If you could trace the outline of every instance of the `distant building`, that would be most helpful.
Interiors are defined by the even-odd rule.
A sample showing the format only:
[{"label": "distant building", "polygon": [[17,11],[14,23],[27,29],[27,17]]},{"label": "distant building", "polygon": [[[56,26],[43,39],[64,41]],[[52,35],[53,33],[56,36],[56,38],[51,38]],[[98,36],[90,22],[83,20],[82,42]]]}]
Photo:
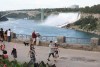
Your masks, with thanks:
[{"label": "distant building", "polygon": [[76,9],[74,8],[79,8],[79,5],[73,5],[67,8],[69,8]]}]

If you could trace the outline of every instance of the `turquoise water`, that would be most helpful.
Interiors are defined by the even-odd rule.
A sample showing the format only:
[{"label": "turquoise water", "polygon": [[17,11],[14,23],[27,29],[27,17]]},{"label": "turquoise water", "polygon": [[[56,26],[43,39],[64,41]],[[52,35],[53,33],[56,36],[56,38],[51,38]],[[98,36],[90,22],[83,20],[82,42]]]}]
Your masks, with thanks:
[{"label": "turquoise water", "polygon": [[37,23],[33,20],[26,20],[22,19],[19,19],[15,20],[11,20],[4,22],[0,22],[0,28],[3,28],[5,30],[10,28],[12,31],[18,34],[24,34],[31,35],[31,33],[35,30],[37,32],[38,32],[43,36],[63,36],[70,37],[85,38],[98,37],[97,35],[92,34],[88,33],[75,30],[70,29],[66,29],[52,26],[44,25],[40,23]]},{"label": "turquoise water", "polygon": [[9,18],[9,21],[1,22],[0,23],[0,28],[4,28],[4,30],[9,29],[9,28],[14,32],[18,34],[24,34],[31,35],[31,34],[34,30],[39,33],[43,36],[60,36],[73,37],[80,38],[84,38],[99,37],[96,35],[88,33],[75,30],[69,29],[60,28],[60,26],[66,25],[66,24],[75,22],[76,21],[80,18],[80,14],[77,12],[73,12],[71,13],[60,13],[57,15],[52,14],[46,18],[43,22],[39,22],[32,20],[18,19]]}]

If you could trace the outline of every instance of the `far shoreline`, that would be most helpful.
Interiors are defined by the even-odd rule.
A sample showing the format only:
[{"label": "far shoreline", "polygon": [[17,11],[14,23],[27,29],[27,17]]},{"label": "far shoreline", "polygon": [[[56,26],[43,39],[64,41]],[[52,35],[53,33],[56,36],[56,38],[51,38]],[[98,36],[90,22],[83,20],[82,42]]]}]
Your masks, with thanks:
[{"label": "far shoreline", "polygon": [[[82,29],[76,28],[72,28],[74,27],[69,28],[61,27],[62,28],[75,30],[88,33],[96,35],[100,37],[100,32],[98,30],[97,32],[93,31],[87,31]],[[65,26],[66,26],[66,25],[65,24]]]}]

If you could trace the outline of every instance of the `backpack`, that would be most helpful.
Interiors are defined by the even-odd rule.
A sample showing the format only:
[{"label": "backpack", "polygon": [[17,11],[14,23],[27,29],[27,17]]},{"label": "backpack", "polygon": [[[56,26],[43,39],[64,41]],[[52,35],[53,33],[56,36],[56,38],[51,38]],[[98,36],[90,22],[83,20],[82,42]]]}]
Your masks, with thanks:
[{"label": "backpack", "polygon": [[8,55],[7,54],[3,54],[3,59],[8,59]]}]

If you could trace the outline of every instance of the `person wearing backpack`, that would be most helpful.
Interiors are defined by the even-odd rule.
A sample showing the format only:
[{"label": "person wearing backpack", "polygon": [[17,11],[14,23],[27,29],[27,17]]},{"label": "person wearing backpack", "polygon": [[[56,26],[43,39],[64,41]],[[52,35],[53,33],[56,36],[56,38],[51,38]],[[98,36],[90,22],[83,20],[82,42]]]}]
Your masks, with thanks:
[{"label": "person wearing backpack", "polygon": [[3,56],[2,54],[3,59],[8,59],[8,55],[6,50],[3,50]]}]

